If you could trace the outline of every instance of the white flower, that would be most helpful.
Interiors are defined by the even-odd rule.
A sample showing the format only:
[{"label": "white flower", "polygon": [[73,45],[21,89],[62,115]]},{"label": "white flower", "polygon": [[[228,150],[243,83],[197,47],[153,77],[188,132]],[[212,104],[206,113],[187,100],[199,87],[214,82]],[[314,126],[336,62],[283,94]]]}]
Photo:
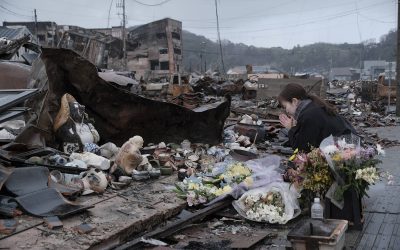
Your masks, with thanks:
[{"label": "white flower", "polygon": [[378,180],[379,180],[379,175],[377,172],[376,168],[373,167],[369,167],[364,169],[359,169],[356,171],[356,175],[355,179],[362,179],[369,183],[368,184],[372,185],[373,184]]},{"label": "white flower", "polygon": [[260,200],[266,198],[266,194],[255,194],[253,195],[248,195],[245,199],[245,203],[247,208],[246,215],[248,219],[259,221],[265,221],[271,223],[275,223],[284,224],[291,218],[284,213],[284,209],[285,208],[273,205],[268,205]]},{"label": "white flower", "polygon": [[325,153],[323,154],[326,154],[330,155],[338,151],[339,149],[334,145],[329,145],[325,147],[321,150]]},{"label": "white flower", "polygon": [[379,156],[380,155],[385,156],[385,152],[379,143],[378,145],[377,143],[376,148]]}]

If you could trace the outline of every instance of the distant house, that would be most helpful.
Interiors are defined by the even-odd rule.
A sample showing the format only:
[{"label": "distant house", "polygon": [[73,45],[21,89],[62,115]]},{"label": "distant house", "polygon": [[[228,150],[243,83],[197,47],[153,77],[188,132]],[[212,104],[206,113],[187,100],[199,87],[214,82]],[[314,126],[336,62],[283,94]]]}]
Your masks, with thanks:
[{"label": "distant house", "polygon": [[332,68],[330,72],[329,80],[331,81],[335,80],[344,81],[348,81],[352,80],[352,77],[353,75],[350,68]]},{"label": "distant house", "polygon": [[381,60],[366,60],[368,61],[364,61],[364,68],[362,72],[362,78],[366,80],[371,80],[378,79],[379,75],[383,73],[388,76],[389,75],[389,71],[391,71],[390,75],[391,75],[393,79],[395,76],[396,66],[396,62],[389,62]]},{"label": "distant house", "polygon": [[285,78],[288,76],[287,75],[276,69],[270,66],[257,66],[248,65],[244,66],[237,66],[230,69],[227,72],[228,79],[244,79],[242,80],[251,79],[261,78],[278,79]]}]

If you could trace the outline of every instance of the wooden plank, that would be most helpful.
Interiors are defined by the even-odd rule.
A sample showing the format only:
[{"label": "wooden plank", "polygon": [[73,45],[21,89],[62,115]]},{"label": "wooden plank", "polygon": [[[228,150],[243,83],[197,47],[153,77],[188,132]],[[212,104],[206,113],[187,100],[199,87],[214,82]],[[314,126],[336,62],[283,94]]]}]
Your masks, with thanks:
[{"label": "wooden plank", "polygon": [[383,223],[379,231],[379,235],[380,234],[388,236],[391,236],[393,233],[395,226],[395,224],[389,223]]},{"label": "wooden plank", "polygon": [[164,227],[159,228],[153,231],[143,235],[120,246],[115,249],[117,250],[130,249],[140,242],[142,237],[145,238],[164,238],[180,230],[187,225],[203,219],[207,216],[212,214],[220,210],[225,208],[231,204],[231,200],[230,199],[224,200],[211,205],[207,207],[197,211],[195,213],[184,216],[176,221],[168,224]]},{"label": "wooden plank", "polygon": [[375,248],[375,247],[379,249],[388,249],[390,242],[390,240],[391,236],[383,235],[378,235],[374,243],[373,247]]},{"label": "wooden plank", "polygon": [[365,247],[372,247],[374,244],[376,238],[376,234],[370,234],[367,233],[363,234],[363,235],[359,244],[359,246],[361,249],[365,249]]}]

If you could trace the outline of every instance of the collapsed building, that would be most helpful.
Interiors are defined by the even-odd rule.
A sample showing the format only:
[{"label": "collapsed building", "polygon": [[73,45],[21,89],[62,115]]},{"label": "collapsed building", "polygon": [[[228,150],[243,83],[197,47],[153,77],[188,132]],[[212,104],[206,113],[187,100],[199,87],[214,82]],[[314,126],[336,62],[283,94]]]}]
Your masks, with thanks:
[{"label": "collapsed building", "polygon": [[165,76],[169,76],[181,72],[182,66],[182,43],[181,39],[182,27],[182,22],[168,18],[157,21],[137,27],[128,33],[128,42],[133,45],[133,49],[127,51],[128,70],[135,71],[138,76],[144,78]]}]

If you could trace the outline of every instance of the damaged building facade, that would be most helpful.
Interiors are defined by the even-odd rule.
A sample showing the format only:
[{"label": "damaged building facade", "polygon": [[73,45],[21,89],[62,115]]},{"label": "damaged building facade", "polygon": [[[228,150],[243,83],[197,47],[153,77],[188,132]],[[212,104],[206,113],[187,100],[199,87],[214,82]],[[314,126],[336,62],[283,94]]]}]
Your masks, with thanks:
[{"label": "damaged building facade", "polygon": [[[110,68],[109,63],[109,58],[114,58],[114,61],[121,61],[122,57],[122,40],[109,35],[104,34],[104,33],[86,29],[75,26],[61,26],[59,30],[63,32],[60,40],[59,47],[64,48],[71,49],[78,53],[87,59],[95,65],[100,68]],[[122,64],[117,65],[113,69],[118,70],[122,68]]]},{"label": "damaged building facade", "polygon": [[46,21],[43,22],[30,22],[3,22],[3,26],[5,27],[12,28],[19,28],[26,27],[33,35],[37,35],[37,37],[38,41],[41,46],[52,47],[56,47],[59,40],[58,29],[58,25],[54,22]]},{"label": "damaged building facade", "polygon": [[169,76],[181,72],[182,64],[182,22],[168,18],[157,21],[139,26],[129,32],[127,37],[128,41],[133,47],[133,49],[127,51],[127,66],[129,71],[135,71],[137,76],[142,78]]}]

